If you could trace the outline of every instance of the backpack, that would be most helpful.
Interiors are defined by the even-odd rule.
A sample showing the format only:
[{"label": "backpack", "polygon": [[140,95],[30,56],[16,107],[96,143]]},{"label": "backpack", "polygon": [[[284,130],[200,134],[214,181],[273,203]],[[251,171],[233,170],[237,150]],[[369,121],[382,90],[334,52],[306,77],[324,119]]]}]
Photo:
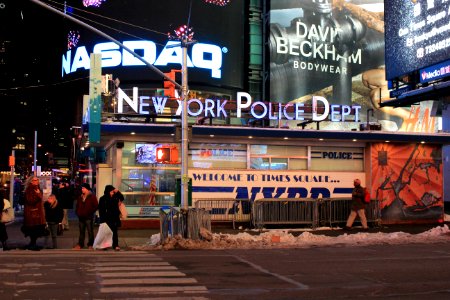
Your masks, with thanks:
[{"label": "backpack", "polygon": [[369,191],[366,187],[364,190],[364,197],[363,199],[364,203],[369,204],[371,200],[371,196]]}]

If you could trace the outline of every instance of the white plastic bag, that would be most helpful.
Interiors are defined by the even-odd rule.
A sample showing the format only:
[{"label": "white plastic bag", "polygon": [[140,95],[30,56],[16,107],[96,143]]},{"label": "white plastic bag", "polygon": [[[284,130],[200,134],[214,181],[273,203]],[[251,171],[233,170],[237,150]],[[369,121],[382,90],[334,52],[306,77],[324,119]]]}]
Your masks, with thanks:
[{"label": "white plastic bag", "polygon": [[15,217],[14,210],[11,206],[9,200],[5,199],[3,199],[4,203],[4,209],[1,213],[1,222],[4,223],[10,223],[14,221]]},{"label": "white plastic bag", "polygon": [[112,247],[112,239],[113,233],[107,224],[108,223],[100,223],[99,228],[93,244],[93,248],[96,249],[105,249],[111,247]]}]

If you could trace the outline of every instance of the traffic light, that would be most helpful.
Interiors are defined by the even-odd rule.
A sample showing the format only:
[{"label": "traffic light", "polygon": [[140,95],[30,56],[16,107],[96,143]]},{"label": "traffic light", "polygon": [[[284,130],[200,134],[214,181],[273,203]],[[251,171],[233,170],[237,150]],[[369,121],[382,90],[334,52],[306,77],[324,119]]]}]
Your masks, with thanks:
[{"label": "traffic light", "polygon": [[[164,96],[168,97],[170,99],[174,99],[179,98],[178,95],[175,85],[175,84],[165,78],[164,79]],[[174,81],[176,81],[175,78],[177,72],[182,72],[179,70],[173,70],[173,68],[170,72],[166,73],[164,73],[165,75]]]},{"label": "traffic light", "polygon": [[158,163],[173,164],[178,163],[178,150],[176,146],[161,146],[156,148],[156,154],[155,152],[156,158],[156,162]]}]

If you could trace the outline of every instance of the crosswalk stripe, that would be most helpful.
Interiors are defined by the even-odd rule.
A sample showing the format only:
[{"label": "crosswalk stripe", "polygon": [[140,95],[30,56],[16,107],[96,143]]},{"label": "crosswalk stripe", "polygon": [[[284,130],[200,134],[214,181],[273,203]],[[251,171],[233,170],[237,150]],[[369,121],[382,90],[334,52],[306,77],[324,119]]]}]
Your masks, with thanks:
[{"label": "crosswalk stripe", "polygon": [[100,293],[148,293],[152,292],[157,293],[175,293],[180,292],[191,293],[195,292],[200,293],[209,293],[205,286],[154,286],[126,287],[122,286],[120,287],[104,287],[100,288]]},{"label": "crosswalk stripe", "polygon": [[197,280],[193,278],[138,278],[134,279],[124,278],[120,278],[118,279],[102,279],[100,283],[104,286],[111,285],[137,284],[190,284],[197,283]]},{"label": "crosswalk stripe", "polygon": [[176,270],[176,267],[168,265],[163,265],[159,266],[152,266],[136,267],[132,268],[122,267],[121,268],[115,267],[107,267],[91,268],[87,270],[89,271],[101,272],[114,271],[128,271],[132,272],[136,271],[163,270]]},{"label": "crosswalk stripe", "polygon": [[[108,262],[97,262],[96,261],[95,266],[99,267],[104,266],[138,266],[147,265],[151,263],[151,262],[155,262],[156,260],[147,261],[149,260],[145,261],[133,262],[118,262],[114,261]],[[162,259],[158,259],[158,261],[162,261]]]},{"label": "crosswalk stripe", "polygon": [[98,272],[97,274],[104,278],[112,278],[117,277],[121,278],[130,277],[166,277],[185,276],[187,275],[183,273],[178,271],[154,271],[152,272],[138,272],[126,273],[122,272],[114,273]]}]

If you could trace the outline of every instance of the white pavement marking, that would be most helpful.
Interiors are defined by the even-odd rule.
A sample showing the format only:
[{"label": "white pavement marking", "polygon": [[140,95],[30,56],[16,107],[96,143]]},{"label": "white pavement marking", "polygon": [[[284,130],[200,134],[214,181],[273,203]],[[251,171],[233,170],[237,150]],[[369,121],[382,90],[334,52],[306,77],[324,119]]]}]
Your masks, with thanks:
[{"label": "white pavement marking", "polygon": [[309,289],[309,286],[296,281],[282,275],[270,272],[270,271],[265,269],[258,265],[254,264],[253,263],[242,258],[237,256],[232,256],[234,257],[238,260],[249,265],[250,266],[259,271],[276,277],[280,279],[281,280],[288,282],[296,286],[301,289]]},{"label": "white pavement marking", "polygon": [[[128,261],[117,262],[114,257],[109,257],[100,261],[95,262],[93,266],[87,266],[86,269],[91,272],[95,272],[101,293],[125,293],[129,299],[130,294],[137,293],[173,294],[182,293],[187,294],[204,293],[208,293],[208,289],[204,286],[194,285],[198,283],[196,279],[187,277],[184,273],[177,271],[177,268],[164,261],[155,261],[162,260],[157,257],[142,257],[130,256]],[[186,296],[178,299],[195,299],[204,300],[204,298],[194,298]]]},{"label": "white pavement marking", "polygon": [[113,278],[117,277],[119,278],[134,277],[138,278],[139,277],[175,277],[179,276],[180,277],[185,276],[187,275],[183,273],[178,271],[155,271],[151,272],[138,272],[126,273],[122,272],[114,273],[106,273],[98,272],[97,274],[104,278]]},{"label": "white pavement marking", "polygon": [[[114,261],[112,262],[96,262],[95,265],[96,267],[107,266],[138,266],[147,265],[155,262],[157,260],[153,259],[152,260],[146,261],[132,262],[134,261],[126,262],[127,261],[121,262]],[[158,261],[162,261],[162,259],[158,259]]]},{"label": "white pavement marking", "polygon": [[151,287],[147,286],[133,287],[126,287],[120,286],[122,287],[112,287],[100,288],[100,293],[147,293],[151,292],[158,293],[171,293],[184,292],[208,293],[207,287],[201,286],[157,286]]},{"label": "white pavement marking", "polygon": [[102,279],[100,283],[105,286],[110,285],[114,285],[137,284],[146,284],[150,285],[159,284],[190,284],[197,283],[197,280],[193,278],[169,278],[134,278],[130,279],[126,278],[126,279],[122,278],[118,279]]}]

